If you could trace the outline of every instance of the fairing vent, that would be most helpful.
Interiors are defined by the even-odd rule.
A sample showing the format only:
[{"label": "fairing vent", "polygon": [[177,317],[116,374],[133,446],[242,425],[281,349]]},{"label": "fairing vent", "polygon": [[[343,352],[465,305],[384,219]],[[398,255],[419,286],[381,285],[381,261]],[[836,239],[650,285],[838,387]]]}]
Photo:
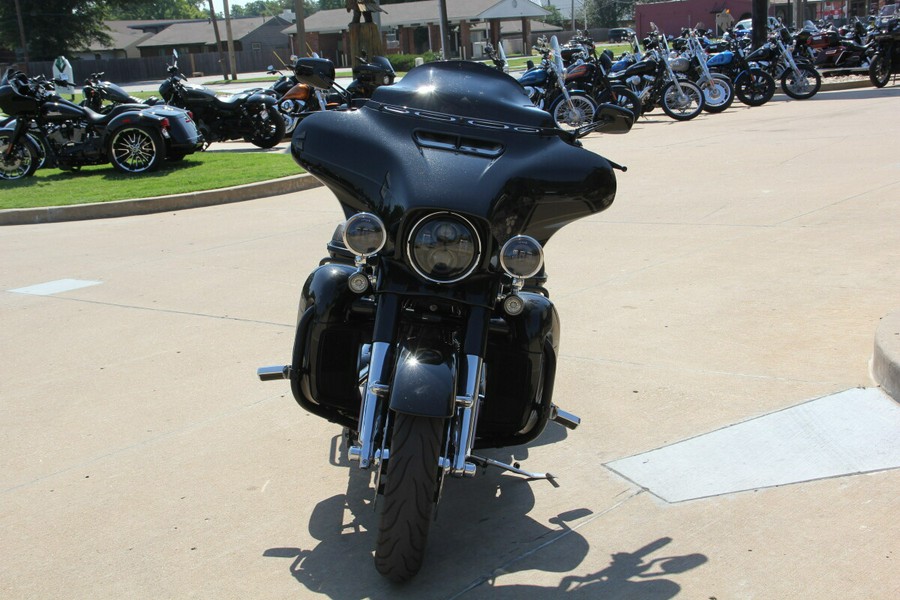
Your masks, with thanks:
[{"label": "fairing vent", "polygon": [[504,145],[499,142],[439,132],[419,130],[414,133],[415,142],[420,147],[447,151],[494,159],[502,155],[504,151]]}]

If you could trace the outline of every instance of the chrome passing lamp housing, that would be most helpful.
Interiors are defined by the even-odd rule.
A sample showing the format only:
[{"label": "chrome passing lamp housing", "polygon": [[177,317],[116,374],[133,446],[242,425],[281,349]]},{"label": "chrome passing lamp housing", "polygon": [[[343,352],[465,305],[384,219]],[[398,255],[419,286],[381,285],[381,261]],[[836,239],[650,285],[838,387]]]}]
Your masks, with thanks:
[{"label": "chrome passing lamp housing", "polygon": [[381,250],[386,242],[386,229],[383,223],[376,215],[366,212],[362,212],[354,215],[346,221],[343,233],[343,242],[348,249],[355,254],[362,257],[371,257]]},{"label": "chrome passing lamp housing", "polygon": [[514,279],[527,279],[539,273],[543,265],[543,251],[541,245],[534,238],[524,235],[518,235],[509,239],[503,246],[500,253],[500,264],[504,271]]},{"label": "chrome passing lamp housing", "polygon": [[422,277],[435,283],[452,283],[460,281],[470,275],[477,267],[481,253],[481,243],[476,230],[472,223],[460,215],[448,212],[432,213],[419,220],[412,229],[407,241],[407,254],[410,265]]}]

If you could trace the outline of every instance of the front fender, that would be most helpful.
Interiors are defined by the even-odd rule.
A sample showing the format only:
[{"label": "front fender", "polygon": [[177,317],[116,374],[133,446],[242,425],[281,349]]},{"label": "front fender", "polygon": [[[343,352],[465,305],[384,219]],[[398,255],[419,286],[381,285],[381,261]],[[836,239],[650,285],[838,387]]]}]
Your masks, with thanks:
[{"label": "front fender", "polygon": [[448,418],[452,416],[456,395],[458,371],[456,349],[440,340],[438,335],[425,334],[406,338],[399,344],[393,378],[391,386],[389,407],[392,411],[413,415],[429,417]]}]

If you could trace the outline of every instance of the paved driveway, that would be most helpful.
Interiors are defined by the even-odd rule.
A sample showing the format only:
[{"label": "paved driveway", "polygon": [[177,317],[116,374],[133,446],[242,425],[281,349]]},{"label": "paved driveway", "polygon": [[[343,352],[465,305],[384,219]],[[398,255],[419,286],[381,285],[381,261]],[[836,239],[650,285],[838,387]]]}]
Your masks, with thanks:
[{"label": "paved driveway", "polygon": [[[378,578],[370,562],[375,520],[365,478],[345,467],[335,450],[340,430],[298,409],[285,383],[258,383],[255,367],[289,360],[298,294],[341,213],[325,189],[209,208],[116,219],[0,228],[0,365],[0,529],[0,595],[4,598],[412,598],[873,599],[900,597],[897,464],[859,468],[857,459],[899,448],[895,403],[875,389],[838,397],[843,391],[872,386],[867,367],[879,318],[900,308],[900,181],[898,87],[823,93],[805,103],[784,99],[680,124],[654,112],[625,136],[590,136],[585,145],[630,168],[620,176],[617,202],[606,212],[566,227],[547,248],[550,288],[564,326],[555,400],[585,421],[574,433],[554,426],[535,446],[491,454],[558,476],[560,488],[495,472],[447,485],[422,574],[402,589]],[[681,495],[673,500],[640,465],[679,475]],[[808,472],[793,448],[803,448],[838,470]],[[743,488],[721,481],[738,468],[756,477]],[[769,441],[753,433],[748,422],[779,433]],[[797,482],[767,478],[776,465]],[[635,465],[620,461],[663,449]],[[676,442],[708,439],[699,449]],[[889,427],[871,434],[873,420]]]}]

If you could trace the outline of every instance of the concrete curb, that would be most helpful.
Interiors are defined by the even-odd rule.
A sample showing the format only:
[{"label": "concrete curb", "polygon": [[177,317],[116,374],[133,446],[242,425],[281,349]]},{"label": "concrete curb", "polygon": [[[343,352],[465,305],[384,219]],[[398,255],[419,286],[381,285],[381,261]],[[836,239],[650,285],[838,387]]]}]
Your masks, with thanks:
[{"label": "concrete curb", "polygon": [[872,362],[872,376],[875,381],[882,389],[896,400],[900,401],[900,312],[894,312],[882,318],[876,331],[873,357]]},{"label": "concrete curb", "polygon": [[97,203],[50,207],[0,210],[0,225],[14,225],[48,223],[91,219],[110,218],[187,209],[249,200],[310,189],[321,185],[316,179],[307,174],[303,174],[226,188],[175,195]]}]

